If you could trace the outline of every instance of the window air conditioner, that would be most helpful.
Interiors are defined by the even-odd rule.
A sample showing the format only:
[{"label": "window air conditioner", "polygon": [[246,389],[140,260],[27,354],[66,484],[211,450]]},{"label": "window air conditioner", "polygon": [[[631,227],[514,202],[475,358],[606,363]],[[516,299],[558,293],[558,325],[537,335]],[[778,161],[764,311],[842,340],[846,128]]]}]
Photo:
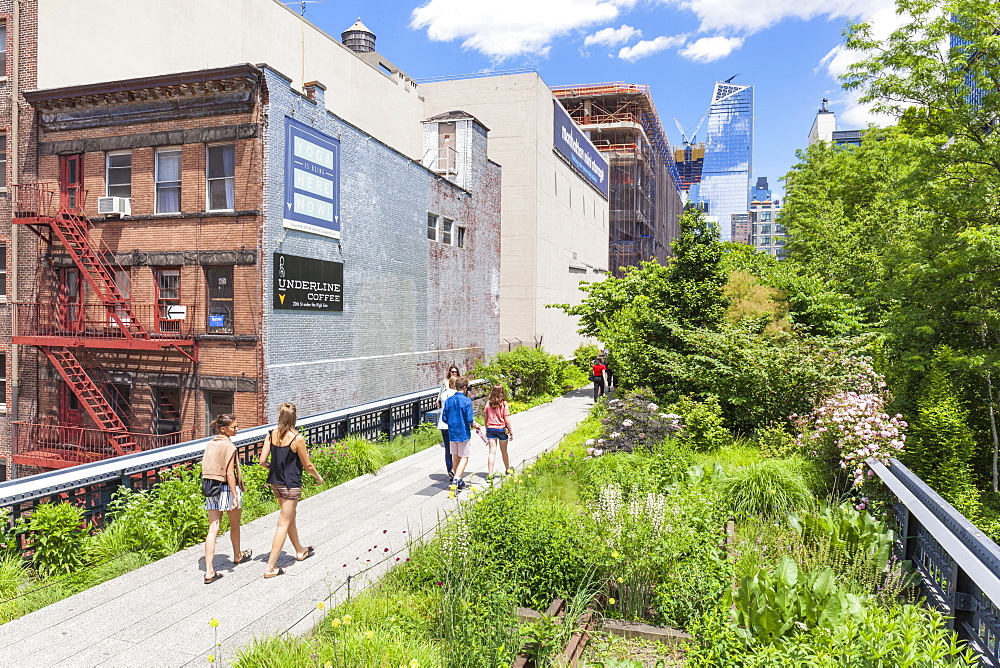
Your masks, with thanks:
[{"label": "window air conditioner", "polygon": [[131,215],[131,202],[130,198],[116,197],[112,195],[107,197],[98,197],[98,214],[110,215],[127,216]]}]

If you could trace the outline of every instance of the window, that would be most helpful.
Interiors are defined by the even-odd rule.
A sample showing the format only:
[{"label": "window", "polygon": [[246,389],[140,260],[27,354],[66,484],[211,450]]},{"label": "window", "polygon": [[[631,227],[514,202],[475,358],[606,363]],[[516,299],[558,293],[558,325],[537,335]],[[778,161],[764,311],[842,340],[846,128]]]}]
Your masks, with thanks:
[{"label": "window", "polygon": [[132,156],[130,152],[107,153],[106,164],[106,195],[127,198],[131,197]]},{"label": "window", "polygon": [[106,385],[105,393],[108,401],[115,413],[127,427],[132,427],[131,392],[131,387],[127,385],[114,383],[110,383]]},{"label": "window", "polygon": [[764,224],[759,226],[759,234],[766,235],[771,235],[771,224]]},{"label": "window", "polygon": [[464,248],[465,246],[466,228],[462,226],[457,227],[456,241],[456,245],[460,248]]},{"label": "window", "polygon": [[212,435],[211,429],[211,425],[218,416],[225,414],[234,414],[234,396],[233,392],[205,392],[206,408],[206,435]]},{"label": "window", "polygon": [[7,137],[6,133],[0,133],[0,190],[6,190],[7,186]]},{"label": "window", "polygon": [[179,287],[180,269],[159,269],[154,271],[156,279],[157,325],[157,332],[171,333],[180,331],[180,321],[177,317],[176,307],[180,305]]},{"label": "window", "polygon": [[763,212],[762,211],[760,220],[763,222],[769,222],[772,220],[772,216],[771,212]]},{"label": "window", "polygon": [[156,182],[156,213],[180,213],[181,171],[181,149],[158,149],[156,153],[155,178]]},{"label": "window", "polygon": [[763,246],[770,246],[770,237],[768,236],[762,236],[764,237],[760,237],[760,245]]},{"label": "window", "polygon": [[6,410],[7,382],[6,365],[7,355],[3,352],[0,356],[0,408]]},{"label": "window", "polygon": [[5,23],[0,22],[0,77],[6,78],[7,74],[7,27]]},{"label": "window", "polygon": [[234,145],[214,145],[207,147],[207,207],[209,211],[234,210],[235,154]]},{"label": "window", "polygon": [[156,388],[154,392],[155,406],[155,423],[156,433],[160,435],[176,433],[180,431],[181,422],[180,401],[180,390],[171,388]]},{"label": "window", "polygon": [[205,267],[208,300],[206,332],[220,334],[230,334],[234,332],[233,313],[234,302],[233,295],[233,267],[229,266]]},{"label": "window", "polygon": [[7,288],[6,282],[7,276],[7,247],[5,243],[0,243],[0,300],[6,300]]},{"label": "window", "polygon": [[452,242],[452,237],[453,221],[448,219],[444,219],[443,224],[441,236],[441,242],[450,245]]},{"label": "window", "polygon": [[[114,271],[114,283],[116,288],[123,298],[128,302],[131,298],[131,277],[128,269],[119,269]],[[115,314],[122,325],[127,325],[131,324],[128,320],[129,314],[127,309],[118,309]]]},{"label": "window", "polygon": [[427,226],[428,224],[427,235],[429,240],[434,241],[438,241],[438,226],[439,216],[428,212]]}]

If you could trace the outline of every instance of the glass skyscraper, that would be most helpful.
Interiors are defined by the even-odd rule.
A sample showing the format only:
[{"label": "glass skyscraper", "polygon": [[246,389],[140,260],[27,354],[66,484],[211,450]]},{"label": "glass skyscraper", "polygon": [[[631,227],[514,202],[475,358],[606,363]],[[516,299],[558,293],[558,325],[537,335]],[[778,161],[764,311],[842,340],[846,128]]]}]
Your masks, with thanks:
[{"label": "glass skyscraper", "polygon": [[722,241],[731,241],[733,236],[733,225],[744,220],[748,210],[752,164],[753,128],[753,86],[716,82],[709,114],[705,154],[700,185],[697,191],[697,199],[707,210],[707,215],[717,219]]}]

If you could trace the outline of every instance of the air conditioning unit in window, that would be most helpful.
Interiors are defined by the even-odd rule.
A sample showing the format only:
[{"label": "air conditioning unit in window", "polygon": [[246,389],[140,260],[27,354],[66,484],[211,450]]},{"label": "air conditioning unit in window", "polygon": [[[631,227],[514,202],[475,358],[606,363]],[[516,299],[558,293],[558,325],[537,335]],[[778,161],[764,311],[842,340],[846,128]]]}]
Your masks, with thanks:
[{"label": "air conditioning unit in window", "polygon": [[131,215],[131,199],[122,197],[108,196],[106,197],[98,197],[98,214],[125,216]]}]

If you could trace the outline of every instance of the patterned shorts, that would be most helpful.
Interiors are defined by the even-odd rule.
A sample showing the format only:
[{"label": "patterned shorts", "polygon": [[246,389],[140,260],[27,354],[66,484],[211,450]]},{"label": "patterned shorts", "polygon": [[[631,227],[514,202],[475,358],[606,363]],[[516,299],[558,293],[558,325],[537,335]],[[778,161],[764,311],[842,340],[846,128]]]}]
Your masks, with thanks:
[{"label": "patterned shorts", "polygon": [[297,501],[301,499],[302,493],[302,488],[291,488],[272,484],[271,488],[276,498],[281,499]]},{"label": "patterned shorts", "polygon": [[[221,494],[210,497],[206,497],[205,502],[206,510],[217,510],[226,511],[230,510],[233,502],[233,494],[228,485],[223,483]],[[236,490],[236,503],[235,508],[241,508],[242,504],[242,492],[238,487]]]}]

